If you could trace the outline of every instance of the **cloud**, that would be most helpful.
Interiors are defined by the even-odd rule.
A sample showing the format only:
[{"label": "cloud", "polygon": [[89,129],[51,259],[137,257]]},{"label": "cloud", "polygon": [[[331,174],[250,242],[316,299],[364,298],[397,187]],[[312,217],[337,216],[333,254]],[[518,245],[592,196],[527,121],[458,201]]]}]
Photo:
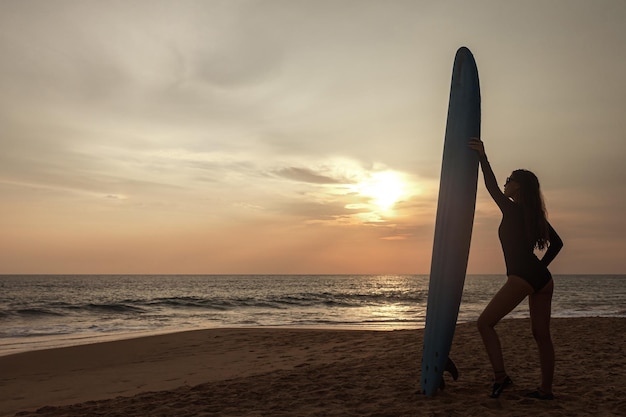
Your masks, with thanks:
[{"label": "cloud", "polygon": [[331,177],[317,173],[307,168],[291,167],[279,169],[273,174],[295,181],[316,184],[338,184],[345,183],[345,181],[340,181]]}]

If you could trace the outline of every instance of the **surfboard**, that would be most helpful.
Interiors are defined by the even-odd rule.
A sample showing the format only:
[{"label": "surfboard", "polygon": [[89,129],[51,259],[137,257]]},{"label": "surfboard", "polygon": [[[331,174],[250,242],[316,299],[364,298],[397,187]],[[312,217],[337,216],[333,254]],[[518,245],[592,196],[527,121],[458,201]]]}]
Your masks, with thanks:
[{"label": "surfboard", "polygon": [[457,51],[453,67],[439,189],[428,293],[421,375],[422,392],[429,396],[434,395],[443,384],[443,373],[445,369],[457,371],[454,364],[448,360],[461,301],[467,267],[474,216],[478,175],[478,154],[468,146],[470,137],[480,137],[481,108],[480,91],[477,67],[474,57],[468,48],[462,47]]}]

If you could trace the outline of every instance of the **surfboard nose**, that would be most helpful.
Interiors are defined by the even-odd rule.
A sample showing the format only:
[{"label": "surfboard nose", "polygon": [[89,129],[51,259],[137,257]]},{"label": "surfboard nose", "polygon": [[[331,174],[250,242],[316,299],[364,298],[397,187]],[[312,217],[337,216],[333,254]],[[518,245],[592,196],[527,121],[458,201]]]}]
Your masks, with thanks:
[{"label": "surfboard nose", "polygon": [[454,70],[452,78],[452,83],[455,84],[460,85],[464,83],[474,83],[478,76],[478,71],[474,57],[471,51],[466,47],[462,47],[457,50],[453,66]]}]

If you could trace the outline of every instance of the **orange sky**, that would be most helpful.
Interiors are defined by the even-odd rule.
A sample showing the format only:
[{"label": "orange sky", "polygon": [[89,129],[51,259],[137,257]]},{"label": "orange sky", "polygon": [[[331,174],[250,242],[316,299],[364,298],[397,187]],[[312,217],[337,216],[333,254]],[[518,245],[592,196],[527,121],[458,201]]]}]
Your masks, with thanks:
[{"label": "orange sky", "polygon": [[[468,45],[478,62],[483,102],[483,137],[494,171],[503,180],[516,167],[534,170],[541,180],[551,221],[565,242],[565,249],[553,264],[553,273],[626,273],[626,221],[626,171],[621,160],[626,150],[626,86],[625,82],[626,4],[622,1],[531,1],[508,3],[493,0],[470,2],[432,1],[247,1],[94,3],[63,1],[7,1],[0,3],[0,242],[0,273],[289,273],[428,273],[452,64],[457,47]],[[499,215],[480,178],[469,273],[505,273],[497,235]]]}]

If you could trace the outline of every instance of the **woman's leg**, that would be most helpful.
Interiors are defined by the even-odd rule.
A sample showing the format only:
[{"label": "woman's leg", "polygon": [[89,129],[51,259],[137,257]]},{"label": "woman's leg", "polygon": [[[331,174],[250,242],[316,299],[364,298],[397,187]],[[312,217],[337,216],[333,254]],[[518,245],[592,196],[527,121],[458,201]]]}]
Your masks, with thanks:
[{"label": "woman's leg", "polygon": [[538,346],[542,377],[541,390],[547,394],[551,395],[555,364],[555,354],[550,332],[551,304],[554,284],[551,280],[546,286],[539,291],[529,296],[529,304],[532,327],[532,332]]},{"label": "woman's leg", "polygon": [[533,292],[533,288],[528,283],[518,276],[509,276],[507,281],[490,302],[479,317],[477,324],[495,375],[495,382],[501,382],[506,376],[505,369],[501,346],[499,338],[494,328],[497,323],[520,303],[524,300],[524,298]]}]

